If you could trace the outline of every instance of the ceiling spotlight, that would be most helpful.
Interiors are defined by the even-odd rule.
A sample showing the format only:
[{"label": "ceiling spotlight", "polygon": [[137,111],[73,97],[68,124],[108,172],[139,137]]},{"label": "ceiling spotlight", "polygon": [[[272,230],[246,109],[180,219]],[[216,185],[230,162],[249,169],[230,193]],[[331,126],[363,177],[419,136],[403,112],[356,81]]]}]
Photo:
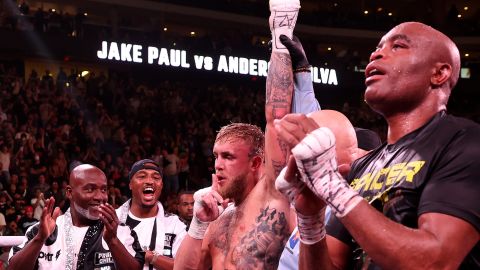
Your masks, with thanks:
[{"label": "ceiling spotlight", "polygon": [[327,50],[330,51],[333,49],[330,47],[328,47]]},{"label": "ceiling spotlight", "polygon": [[365,10],[364,13],[366,15],[370,12],[367,10]]},{"label": "ceiling spotlight", "polygon": [[376,9],[378,10],[376,11],[380,12],[384,9],[381,7],[380,7]]},{"label": "ceiling spotlight", "polygon": [[457,17],[460,18],[463,16],[460,14],[458,14]]},{"label": "ceiling spotlight", "polygon": [[469,53],[465,53],[464,55],[465,57],[469,57]]},{"label": "ceiling spotlight", "polygon": [[174,41],[173,46],[176,46],[176,43]]},{"label": "ceiling spotlight", "polygon": [[337,7],[338,5],[338,3],[334,3],[334,7]]},{"label": "ceiling spotlight", "polygon": [[263,44],[265,44],[265,41],[263,40],[260,42]]},{"label": "ceiling spotlight", "polygon": [[164,26],[163,31],[167,31],[168,29],[169,28],[165,27]]},{"label": "ceiling spotlight", "polygon": [[465,6],[464,9],[466,11],[470,8],[467,6]]},{"label": "ceiling spotlight", "polygon": [[193,31],[191,31],[190,34],[191,36],[195,36],[196,33]]},{"label": "ceiling spotlight", "polygon": [[388,16],[392,16],[393,15],[390,11],[388,14]]},{"label": "ceiling spotlight", "polygon": [[86,13],[85,11],[84,16],[87,17],[88,15],[87,11]]},{"label": "ceiling spotlight", "polygon": [[56,11],[56,9],[52,9],[51,11],[55,13]]}]

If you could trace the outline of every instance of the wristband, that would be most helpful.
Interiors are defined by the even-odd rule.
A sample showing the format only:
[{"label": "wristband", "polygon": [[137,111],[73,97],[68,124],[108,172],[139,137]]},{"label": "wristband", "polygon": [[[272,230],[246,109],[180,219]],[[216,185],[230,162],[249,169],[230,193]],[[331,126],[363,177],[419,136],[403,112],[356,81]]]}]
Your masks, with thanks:
[{"label": "wristband", "polygon": [[210,223],[211,222],[203,222],[197,219],[198,218],[194,215],[191,222],[190,227],[188,231],[188,235],[189,235],[193,238],[198,240],[202,240]]},{"label": "wristband", "polygon": [[155,251],[153,251],[153,256],[149,264],[153,265],[156,260],[160,254]]},{"label": "wristband", "polygon": [[300,237],[301,242],[308,245],[312,245],[319,242],[326,237],[325,223],[324,225],[325,217],[325,209],[327,208],[322,208],[318,213],[310,216],[308,215],[303,215],[297,212],[297,219],[298,229]]},{"label": "wristband", "polygon": [[306,72],[310,73],[311,71],[311,67],[313,66],[309,65],[308,66],[300,67],[293,69],[293,73]]}]

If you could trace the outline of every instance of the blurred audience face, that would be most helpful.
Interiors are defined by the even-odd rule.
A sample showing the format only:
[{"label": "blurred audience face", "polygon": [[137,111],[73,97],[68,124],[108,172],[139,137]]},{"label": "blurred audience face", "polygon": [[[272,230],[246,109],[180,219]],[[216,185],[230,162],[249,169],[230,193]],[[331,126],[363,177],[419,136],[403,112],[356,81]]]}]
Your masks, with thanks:
[{"label": "blurred audience face", "polygon": [[178,212],[178,214],[182,219],[190,221],[192,219],[193,215],[193,207],[194,203],[193,194],[183,194],[179,197],[178,208],[177,206]]}]

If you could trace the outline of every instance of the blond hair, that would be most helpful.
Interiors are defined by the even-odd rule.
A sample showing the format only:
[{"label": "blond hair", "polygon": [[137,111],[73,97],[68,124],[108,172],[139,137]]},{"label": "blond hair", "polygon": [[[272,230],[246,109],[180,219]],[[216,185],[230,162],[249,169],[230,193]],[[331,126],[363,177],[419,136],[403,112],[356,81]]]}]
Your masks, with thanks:
[{"label": "blond hair", "polygon": [[214,143],[220,142],[224,142],[233,141],[240,139],[246,142],[251,146],[249,154],[249,157],[259,156],[264,160],[264,145],[265,139],[264,135],[262,131],[258,126],[250,124],[242,123],[232,123],[222,127],[218,132]]}]

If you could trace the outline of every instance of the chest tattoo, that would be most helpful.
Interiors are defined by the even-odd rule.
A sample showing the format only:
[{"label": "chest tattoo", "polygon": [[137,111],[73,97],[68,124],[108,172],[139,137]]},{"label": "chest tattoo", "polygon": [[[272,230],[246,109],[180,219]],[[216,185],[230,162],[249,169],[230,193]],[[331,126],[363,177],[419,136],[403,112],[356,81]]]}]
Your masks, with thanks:
[{"label": "chest tattoo", "polygon": [[233,253],[230,261],[235,265],[237,269],[277,269],[280,256],[288,236],[288,231],[287,220],[284,212],[280,212],[273,208],[266,207],[260,210],[260,214],[256,218],[255,223],[252,229],[244,234],[240,239],[239,243],[233,248]]}]

